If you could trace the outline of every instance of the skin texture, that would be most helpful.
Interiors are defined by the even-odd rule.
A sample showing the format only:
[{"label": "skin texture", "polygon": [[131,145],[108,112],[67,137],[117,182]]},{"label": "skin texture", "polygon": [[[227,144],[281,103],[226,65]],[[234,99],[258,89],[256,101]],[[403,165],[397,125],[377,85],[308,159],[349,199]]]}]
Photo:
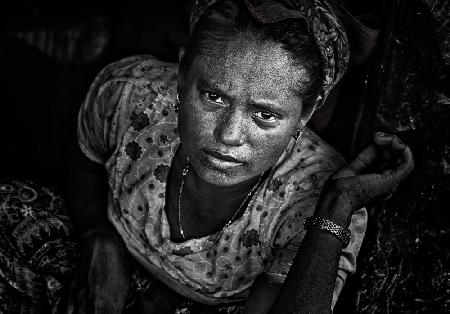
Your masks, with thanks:
[{"label": "skin texture", "polygon": [[[230,41],[219,44],[214,54],[196,56],[188,72],[180,77],[180,100],[179,129],[181,142],[197,174],[208,183],[220,186],[229,186],[248,180],[259,175],[275,164],[298,129],[303,128],[304,122],[301,118],[301,97],[297,94],[298,86],[308,78],[304,69],[293,66],[287,53],[280,47],[270,42],[261,42],[250,34],[241,33]],[[240,162],[233,165],[218,166],[210,162],[205,151],[213,151],[231,156]]]}]

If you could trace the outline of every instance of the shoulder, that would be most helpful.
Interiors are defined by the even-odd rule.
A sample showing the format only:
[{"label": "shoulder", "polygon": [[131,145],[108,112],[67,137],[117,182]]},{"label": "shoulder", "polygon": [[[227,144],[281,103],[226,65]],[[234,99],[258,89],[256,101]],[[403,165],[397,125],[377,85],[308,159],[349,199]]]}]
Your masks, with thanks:
[{"label": "shoulder", "polygon": [[160,61],[154,57],[149,55],[139,55],[126,58],[112,63],[106,66],[97,76],[92,84],[82,107],[82,111],[91,112],[103,112],[104,116],[108,116],[107,112],[121,110],[131,113],[137,109],[138,111],[147,104],[160,99],[164,99],[170,102],[175,100],[176,96],[176,88],[178,79],[177,64]]},{"label": "shoulder", "polygon": [[274,169],[265,187],[262,207],[265,212],[265,219],[261,221],[261,233],[269,251],[274,247],[282,247],[303,230],[302,225],[305,218],[313,213],[326,180],[339,169],[345,165],[345,159],[332,147],[311,130],[305,129],[300,139],[296,142],[289,145],[284,154]]},{"label": "shoulder", "polygon": [[158,109],[162,109],[173,104],[176,100],[177,83],[178,79],[177,64],[160,61],[154,57],[149,55],[139,55],[126,58],[107,65],[97,76],[91,86],[79,113],[79,119],[83,120],[90,121],[95,125],[100,125],[105,123],[112,126],[119,124],[125,126],[122,122],[135,118],[145,111],[152,112]]},{"label": "shoulder", "polygon": [[177,65],[161,61],[149,55],[141,55],[126,58],[107,65],[97,76],[90,88],[85,100],[80,108],[78,116],[78,135],[80,146],[88,157],[93,160],[102,163],[111,156],[114,151],[122,146],[125,136],[132,137],[148,126],[176,120],[175,114],[171,112],[171,107],[176,100],[177,72]]},{"label": "shoulder", "polygon": [[325,180],[334,172],[344,166],[346,162],[342,155],[338,151],[328,144],[309,128],[305,128],[299,140],[288,146],[284,154],[276,166],[273,177],[285,183],[292,181],[298,183],[310,181],[320,183]]},{"label": "shoulder", "polygon": [[103,82],[114,81],[121,80],[119,81],[139,82],[154,81],[156,80],[169,81],[177,79],[177,64],[162,61],[150,55],[138,55],[129,57],[119,60],[107,65],[100,73],[98,77]]},{"label": "shoulder", "polygon": [[127,93],[127,86],[129,92],[142,90],[146,90],[152,93],[156,96],[159,94],[165,95],[175,93],[178,79],[178,65],[174,63],[170,63],[162,61],[150,55],[139,55],[125,58],[107,65],[96,77],[89,90],[88,94],[88,98],[95,98],[101,95],[108,95],[118,91],[125,89],[125,93],[121,93],[121,96],[130,96],[130,93]]}]

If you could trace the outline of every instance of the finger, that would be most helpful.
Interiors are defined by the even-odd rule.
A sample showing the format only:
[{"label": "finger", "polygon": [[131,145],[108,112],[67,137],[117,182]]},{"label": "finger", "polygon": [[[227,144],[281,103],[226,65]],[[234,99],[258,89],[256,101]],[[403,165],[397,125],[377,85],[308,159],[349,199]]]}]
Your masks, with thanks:
[{"label": "finger", "polygon": [[64,313],[69,314],[73,314],[75,313],[74,302],[72,300],[68,300],[68,305],[67,303],[66,312]]},{"label": "finger", "polygon": [[77,297],[77,303],[75,306],[75,312],[76,314],[80,314],[89,313],[88,311],[87,304],[88,304],[87,295],[88,295],[85,289],[81,289],[78,294]]},{"label": "finger", "polygon": [[381,151],[381,160],[385,161],[383,162],[385,163],[389,163],[390,159],[391,161],[392,155],[392,154],[390,150],[388,149],[390,148],[383,148]]},{"label": "finger", "polygon": [[345,166],[337,172],[332,176],[332,179],[337,179],[342,178],[355,176],[355,172],[352,167],[346,166]]},{"label": "finger", "polygon": [[392,140],[394,135],[382,132],[378,132],[374,133],[374,139],[373,137],[375,144],[376,144],[380,146],[386,146],[391,144]]},{"label": "finger", "polygon": [[378,155],[378,148],[374,145],[370,145],[361,152],[349,165],[349,167],[350,167],[354,170],[355,174],[358,174],[369,168],[374,162]]},{"label": "finger", "polygon": [[383,156],[386,159],[390,159],[398,157],[403,151],[407,146],[402,140],[395,135],[391,135],[392,140],[390,141],[389,145],[386,145]]},{"label": "finger", "polygon": [[387,170],[391,170],[390,168],[391,164],[390,160],[384,160],[384,161],[380,163],[380,165],[375,168],[377,169],[374,169],[376,173],[381,173]]},{"label": "finger", "polygon": [[386,156],[385,154],[385,159],[391,159],[389,160],[395,159],[402,154],[403,150],[408,146],[406,144],[402,142],[402,140],[397,137],[398,136],[393,135],[392,140],[390,144],[385,150]]},{"label": "finger", "polygon": [[401,153],[401,157],[396,158],[396,163],[393,169],[389,169],[385,170],[381,173],[382,179],[385,180],[386,184],[394,184],[394,192],[399,184],[410,174],[414,167],[414,162],[411,150],[406,144],[404,149]]},{"label": "finger", "polygon": [[[381,150],[382,161],[383,160],[377,169],[379,171],[383,171],[389,168],[394,169],[392,168],[400,164],[399,160],[403,161],[407,159],[409,161],[412,157],[409,150],[409,152],[405,150],[410,148],[400,139],[395,135],[386,135],[381,138],[378,134],[376,141],[384,146]],[[392,139],[389,142],[388,138]],[[379,139],[384,138],[381,140]]]},{"label": "finger", "polygon": [[389,160],[393,157],[391,156],[397,154],[394,152],[395,153],[392,152],[396,149],[392,147],[397,143],[399,143],[399,140],[397,136],[393,134],[389,134],[381,132],[378,132],[374,134],[374,141],[375,143],[381,151],[381,154],[382,160]]},{"label": "finger", "polygon": [[395,136],[392,141],[391,143],[391,147],[394,151],[401,152],[404,150],[407,145],[400,139],[396,136]]},{"label": "finger", "polygon": [[392,176],[399,182],[405,179],[412,171],[414,167],[414,161],[412,153],[409,147],[410,146],[405,145],[405,146],[399,157],[403,160],[401,163],[396,166],[393,170]]},{"label": "finger", "polygon": [[68,290],[68,295],[66,307],[66,314],[74,314],[75,312],[75,307],[76,301],[75,301],[77,293],[76,294],[77,288],[77,282],[75,279],[71,284]]},{"label": "finger", "polygon": [[386,152],[388,151],[383,151],[382,156],[383,154],[383,158],[380,164],[375,168],[375,172],[380,173],[385,171],[389,169],[393,169],[399,165],[403,162],[403,158],[398,155],[402,153],[401,152],[396,155],[395,157],[391,157],[391,153]]},{"label": "finger", "polygon": [[73,314],[81,314],[88,313],[86,308],[87,304],[87,290],[86,285],[83,285],[84,280],[81,278],[77,278],[75,281],[75,285],[73,285],[72,295],[71,299],[73,310]]}]

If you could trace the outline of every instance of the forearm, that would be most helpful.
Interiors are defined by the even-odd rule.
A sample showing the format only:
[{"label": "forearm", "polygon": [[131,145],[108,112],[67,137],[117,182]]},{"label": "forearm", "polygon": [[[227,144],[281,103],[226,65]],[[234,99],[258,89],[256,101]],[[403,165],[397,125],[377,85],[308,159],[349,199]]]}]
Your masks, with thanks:
[{"label": "forearm", "polygon": [[67,203],[72,218],[78,230],[82,234],[89,230],[104,227],[108,228],[110,225],[107,218],[107,199],[108,189],[106,172],[102,165],[94,163],[86,158],[82,153],[77,146],[73,146],[66,151],[65,172],[63,178],[64,197]]},{"label": "forearm", "polygon": [[298,251],[299,253],[294,260],[288,275],[270,312],[274,314],[297,313],[329,313],[331,310],[331,301],[336,279],[338,263],[342,247],[341,241],[329,233],[318,230],[309,230],[306,235]]},{"label": "forearm", "polygon": [[[312,228],[308,230],[300,246],[286,279],[270,313],[327,313],[331,312],[332,298],[336,280],[339,261],[342,250],[342,241],[329,232]],[[347,228],[351,217],[351,209],[348,204],[346,195],[337,191],[334,187],[326,186],[323,191],[313,215],[327,219],[344,228]]]},{"label": "forearm", "polygon": [[91,202],[78,207],[72,207],[71,211],[74,222],[77,229],[81,235],[85,234],[94,230],[105,230],[110,231],[114,230],[113,227],[109,221],[107,215],[107,205],[102,202]]},{"label": "forearm", "polygon": [[[379,133],[374,136],[374,143],[363,151],[348,165],[335,174],[324,188],[314,214],[323,218],[327,219],[344,228],[349,226],[352,213],[358,209],[388,196],[393,193],[398,185],[413,169],[414,163],[410,149],[394,136]],[[341,242],[331,234],[317,230],[309,230],[301,244],[288,276],[270,313],[329,313],[331,309],[331,304],[333,289],[337,272],[338,262],[342,247]],[[376,173],[371,173],[369,169],[378,169]]]}]

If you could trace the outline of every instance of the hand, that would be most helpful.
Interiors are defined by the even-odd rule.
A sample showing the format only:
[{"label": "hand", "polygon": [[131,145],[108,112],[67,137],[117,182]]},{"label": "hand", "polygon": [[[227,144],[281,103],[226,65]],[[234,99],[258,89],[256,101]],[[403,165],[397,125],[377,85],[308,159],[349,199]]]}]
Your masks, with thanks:
[{"label": "hand", "polygon": [[82,246],[81,259],[78,272],[75,276],[69,292],[68,304],[66,314],[72,314],[91,313],[99,314],[103,313],[108,314],[122,313],[128,293],[131,279],[127,263],[127,253],[123,243],[119,236],[115,230],[108,230],[101,229],[88,231],[90,235],[86,238]]},{"label": "hand", "polygon": [[340,225],[347,227],[350,222],[351,214],[355,211],[374,202],[390,197],[399,185],[410,173],[414,167],[414,163],[411,151],[408,146],[394,135],[386,134],[380,132],[374,134],[374,143],[365,149],[349,164],[336,173],[326,185],[321,195],[315,214],[331,220]]},{"label": "hand", "polygon": [[137,292],[134,303],[126,310],[124,314],[133,314],[137,313],[142,314],[148,313],[157,314],[168,314],[176,312],[176,308],[184,299],[184,298],[169,288],[164,284],[153,278],[153,280],[146,290],[142,292]]}]

